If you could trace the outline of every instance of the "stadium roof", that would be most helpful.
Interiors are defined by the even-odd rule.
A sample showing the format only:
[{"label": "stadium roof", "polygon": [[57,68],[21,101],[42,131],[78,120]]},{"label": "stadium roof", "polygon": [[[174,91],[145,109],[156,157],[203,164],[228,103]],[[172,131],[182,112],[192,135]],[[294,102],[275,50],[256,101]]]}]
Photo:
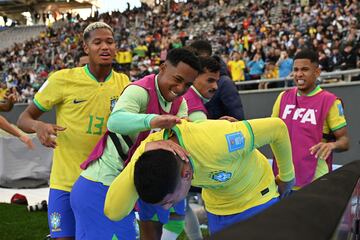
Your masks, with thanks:
[{"label": "stadium roof", "polygon": [[31,13],[35,11],[39,13],[46,12],[57,11],[61,12],[65,12],[71,9],[90,8],[94,6],[98,7],[99,5],[97,0],[0,0],[0,16],[7,16],[14,19],[18,19],[21,18],[23,12],[29,12]]}]

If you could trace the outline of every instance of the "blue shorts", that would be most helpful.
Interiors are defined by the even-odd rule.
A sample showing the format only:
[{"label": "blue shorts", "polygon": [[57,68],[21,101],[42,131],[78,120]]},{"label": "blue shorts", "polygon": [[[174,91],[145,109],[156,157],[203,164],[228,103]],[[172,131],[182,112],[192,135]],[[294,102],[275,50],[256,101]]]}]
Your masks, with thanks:
[{"label": "blue shorts", "polygon": [[89,240],[107,239],[130,240],[136,240],[136,230],[135,226],[136,222],[135,215],[133,211],[126,217],[119,221],[112,221],[104,215],[104,204],[107,191],[109,187],[102,184],[103,183],[91,181],[81,176],[80,176],[73,186],[70,199],[71,205],[75,216],[76,224],[76,239],[80,240],[84,239]]},{"label": "blue shorts", "polygon": [[75,237],[75,220],[74,215],[72,209],[70,205],[70,192],[54,189],[50,189],[49,193],[48,210],[48,221],[50,232],[51,238]]},{"label": "blue shorts", "polygon": [[211,234],[213,234],[227,227],[228,226],[233,224],[247,219],[253,216],[274,204],[279,201],[279,198],[274,198],[269,201],[265,203],[246,210],[242,212],[237,214],[228,215],[220,216],[222,215],[217,215],[207,212],[208,221],[208,225],[210,233]]},{"label": "blue shorts", "polygon": [[181,201],[175,205],[169,210],[164,210],[161,206],[145,203],[140,198],[137,202],[138,206],[138,211],[140,220],[145,221],[151,220],[155,217],[157,217],[159,221],[163,224],[166,224],[169,220],[170,212],[174,212],[179,215],[185,216],[186,207],[185,203],[185,199]]}]

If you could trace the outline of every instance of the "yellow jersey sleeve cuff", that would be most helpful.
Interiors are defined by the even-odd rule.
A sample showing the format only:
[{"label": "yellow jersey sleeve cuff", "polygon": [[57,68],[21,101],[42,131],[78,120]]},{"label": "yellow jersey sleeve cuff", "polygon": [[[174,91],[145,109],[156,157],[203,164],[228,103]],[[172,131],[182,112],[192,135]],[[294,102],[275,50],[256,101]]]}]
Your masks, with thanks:
[{"label": "yellow jersey sleeve cuff", "polygon": [[37,108],[44,112],[47,112],[51,110],[52,109],[47,109],[44,107],[34,98],[33,101]]},{"label": "yellow jersey sleeve cuff", "polygon": [[333,132],[342,128],[348,125],[347,124],[346,122],[343,123],[331,129],[332,133]]},{"label": "yellow jersey sleeve cuff", "polygon": [[286,182],[290,181],[295,178],[295,174],[294,171],[291,171],[287,173],[283,173],[279,174],[279,176],[280,180]]}]

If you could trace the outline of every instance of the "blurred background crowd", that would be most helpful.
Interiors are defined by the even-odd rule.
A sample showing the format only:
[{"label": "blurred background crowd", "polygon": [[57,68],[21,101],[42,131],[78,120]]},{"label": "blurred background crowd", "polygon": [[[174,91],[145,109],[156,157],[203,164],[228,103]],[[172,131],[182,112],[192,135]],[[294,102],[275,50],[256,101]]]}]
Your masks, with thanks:
[{"label": "blurred background crowd", "polygon": [[[78,15],[65,14],[54,23],[42,28],[27,27],[20,31],[37,36],[26,41],[13,44],[9,47],[0,49],[0,100],[10,93],[15,96],[17,102],[29,102],[50,74],[56,70],[84,65],[84,56],[82,42],[82,32],[85,26],[94,21],[104,21],[114,28],[118,50],[114,63],[114,70],[127,73],[133,82],[150,73],[156,73],[170,49],[185,46],[197,39],[205,39],[211,42],[215,55],[220,56],[227,64],[229,73],[235,82],[258,79],[270,79],[288,77],[292,72],[293,57],[298,50],[310,47],[319,53],[320,67],[325,72],[360,68],[360,18],[357,0],[334,1],[330,0],[313,1],[269,0],[256,1],[222,0],[189,0],[186,2],[172,3],[168,9],[163,6],[150,7],[143,3],[139,8],[129,9],[123,12],[113,12],[101,14],[95,13],[93,17],[83,19]],[[265,81],[257,88],[282,87],[284,82],[269,84]],[[4,43],[2,32],[10,30],[3,27],[0,31],[0,42]]]}]

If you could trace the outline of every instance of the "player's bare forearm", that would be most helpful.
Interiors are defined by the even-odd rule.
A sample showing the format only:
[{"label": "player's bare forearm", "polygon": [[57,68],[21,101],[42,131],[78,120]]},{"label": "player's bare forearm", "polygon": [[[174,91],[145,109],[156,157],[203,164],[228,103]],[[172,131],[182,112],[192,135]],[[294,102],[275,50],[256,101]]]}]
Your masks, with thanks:
[{"label": "player's bare forearm", "polygon": [[19,117],[19,118],[17,122],[17,126],[23,131],[29,133],[35,133],[37,128],[37,125],[43,122],[37,120],[42,114],[43,112],[38,109],[34,104],[30,104]]},{"label": "player's bare forearm", "polygon": [[347,151],[349,148],[349,139],[347,131],[347,127],[344,127],[334,132],[335,138],[336,136],[336,141],[334,142],[335,146],[334,147],[334,151],[338,152]]},{"label": "player's bare forearm", "polygon": [[334,132],[334,133],[336,140],[335,142],[331,142],[325,143],[327,142],[321,142],[313,146],[309,149],[311,154],[314,154],[316,158],[327,159],[333,151],[338,152],[340,152],[345,151],[349,149],[349,138],[347,132],[347,128],[345,127],[343,128],[338,130]]},{"label": "player's bare forearm", "polygon": [[20,132],[9,123],[4,117],[0,116],[0,128],[12,135],[18,137],[22,136],[21,135]]},{"label": "player's bare forearm", "polygon": [[39,123],[40,121],[37,120],[32,118],[28,113],[24,112],[20,115],[20,116],[17,122],[18,127],[22,130],[27,133],[35,133],[36,131],[36,127]]}]

